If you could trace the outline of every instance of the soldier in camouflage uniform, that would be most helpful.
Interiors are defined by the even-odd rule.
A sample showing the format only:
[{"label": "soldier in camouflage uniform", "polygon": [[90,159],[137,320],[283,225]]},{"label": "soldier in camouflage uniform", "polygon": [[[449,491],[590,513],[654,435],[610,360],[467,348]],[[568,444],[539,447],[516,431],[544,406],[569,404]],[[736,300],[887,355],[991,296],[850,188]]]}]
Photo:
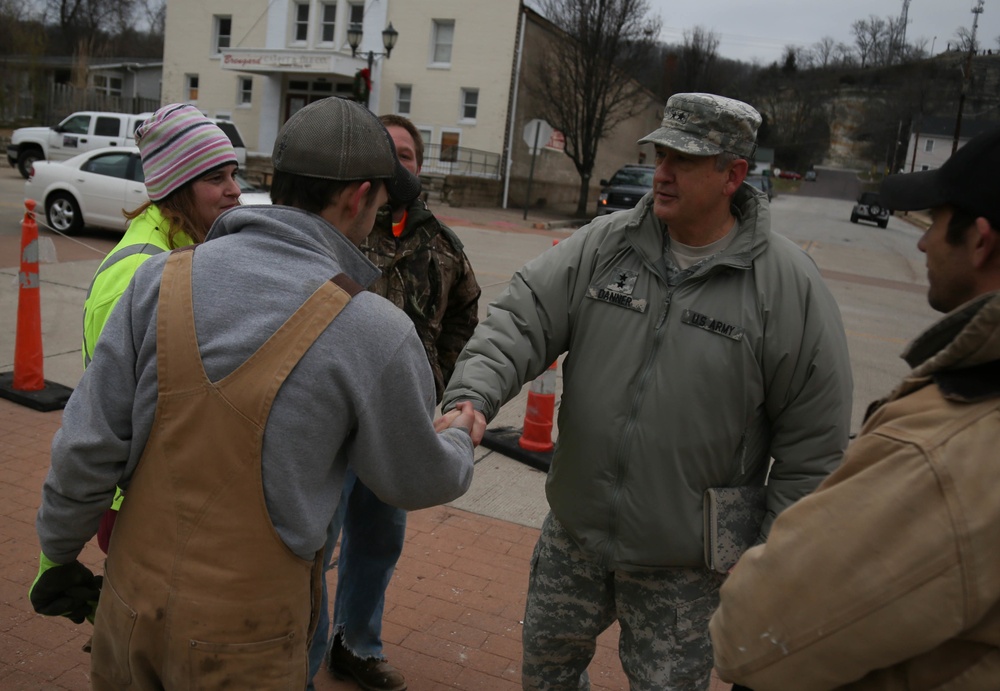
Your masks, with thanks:
[{"label": "soldier in camouflage uniform", "polygon": [[[369,289],[394,303],[410,317],[423,344],[434,377],[438,402],[459,354],[477,325],[480,289],[460,239],[417,199],[405,207],[380,209],[373,230],[360,249],[383,273]],[[385,660],[382,652],[381,623],[386,588],[404,544],[406,512],[382,502],[348,470],[341,507],[331,529],[330,546],[335,542],[341,520],[343,527],[334,610],[333,641],[327,647],[328,627],[324,607],[312,650],[321,652],[326,648],[327,667],[340,677],[355,679],[363,689],[397,691],[407,688],[402,674]],[[423,144],[419,133],[409,120],[395,114],[380,117],[394,141],[400,162],[412,172],[419,173],[423,158]],[[319,656],[312,654],[311,660],[317,669]]]},{"label": "soldier in camouflage uniform", "polygon": [[[704,527],[705,496],[765,495],[766,511],[748,526],[751,540],[764,540],[777,513],[813,489],[839,462],[849,434],[852,388],[849,357],[838,308],[812,261],[790,240],[771,232],[768,198],[744,182],[761,118],[748,104],[709,94],[675,94],[668,100],[661,127],[642,140],[656,147],[655,188],[632,209],[600,217],[519,269],[465,347],[443,398],[443,409],[470,400],[485,420],[565,352],[558,438],[545,488],[550,510],[532,559],[524,623],[522,681],[524,689],[588,689],[587,671],[599,635],[617,619],[621,626],[619,655],[633,691],[694,691],[708,688],[713,660],[707,626],[727,569],[709,562]],[[734,523],[722,515],[715,524],[725,529]],[[743,504],[726,500],[738,515]]]}]

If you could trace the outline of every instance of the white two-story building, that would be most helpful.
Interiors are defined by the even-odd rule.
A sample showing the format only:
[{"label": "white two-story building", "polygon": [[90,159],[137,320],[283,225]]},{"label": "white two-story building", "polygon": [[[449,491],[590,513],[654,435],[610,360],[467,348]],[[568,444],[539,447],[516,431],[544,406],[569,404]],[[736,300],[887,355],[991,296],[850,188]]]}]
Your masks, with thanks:
[{"label": "white two-story building", "polygon": [[[422,133],[430,162],[441,173],[477,172],[504,179],[504,199],[527,178],[531,158],[520,132],[535,116],[520,84],[534,70],[545,69],[545,41],[529,36],[551,30],[544,19],[517,0],[169,0],[167,11],[162,90],[163,102],[190,102],[212,117],[233,119],[241,131],[251,155],[269,156],[281,124],[297,110],[315,100],[330,96],[357,98],[360,73],[370,67],[371,90],[367,103],[374,113],[396,113],[409,117]],[[651,97],[642,114],[619,127],[602,146],[593,180],[608,177],[622,164],[642,158],[635,140],[656,127],[664,104]],[[557,203],[572,199],[580,180],[557,142],[543,150],[536,172],[566,189],[548,192],[544,202]],[[395,34],[389,50],[383,35],[390,27]],[[351,39],[358,41],[352,52]]]},{"label": "white two-story building", "polygon": [[[908,145],[906,161],[901,172],[911,172],[938,169],[952,155],[955,137],[956,121],[955,117],[934,117],[928,116],[914,120]],[[958,144],[959,148],[976,135],[997,125],[997,121],[991,121],[965,118],[962,123]]]}]

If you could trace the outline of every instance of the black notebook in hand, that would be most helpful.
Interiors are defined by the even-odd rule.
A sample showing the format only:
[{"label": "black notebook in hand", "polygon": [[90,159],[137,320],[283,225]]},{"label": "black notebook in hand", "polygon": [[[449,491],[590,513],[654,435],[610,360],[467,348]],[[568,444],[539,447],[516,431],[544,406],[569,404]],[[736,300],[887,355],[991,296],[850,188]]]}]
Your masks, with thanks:
[{"label": "black notebook in hand", "polygon": [[762,486],[741,486],[743,487],[710,488],[705,492],[703,508],[704,526],[704,554],[706,566],[711,570],[721,573],[727,573],[749,547],[756,543],[766,510],[766,488]]}]

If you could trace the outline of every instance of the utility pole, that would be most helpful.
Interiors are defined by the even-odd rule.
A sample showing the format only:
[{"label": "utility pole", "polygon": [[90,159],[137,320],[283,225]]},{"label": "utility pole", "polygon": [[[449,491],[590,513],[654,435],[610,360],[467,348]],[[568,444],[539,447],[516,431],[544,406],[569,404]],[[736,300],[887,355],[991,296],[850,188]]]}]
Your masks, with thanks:
[{"label": "utility pole", "polygon": [[903,0],[902,10],[899,22],[900,25],[897,34],[896,44],[893,49],[894,55],[892,56],[893,62],[902,62],[903,56],[906,46],[906,33],[908,21],[908,11],[910,0]]},{"label": "utility pole", "polygon": [[958,146],[961,132],[962,116],[966,91],[971,79],[972,60],[976,47],[976,38],[979,16],[984,10],[984,0],[978,0],[977,5],[971,10],[974,15],[974,19],[971,34],[969,47],[966,61],[966,65],[963,71],[956,123],[952,149],[952,154],[956,153]]},{"label": "utility pole", "polygon": [[[902,120],[898,120],[897,132],[893,147],[892,159],[890,165],[892,173],[902,172],[902,168],[901,166],[898,172],[896,169],[896,163],[898,159],[898,148],[901,143],[900,139],[902,126]],[[905,152],[904,154],[904,162],[905,160]]]}]

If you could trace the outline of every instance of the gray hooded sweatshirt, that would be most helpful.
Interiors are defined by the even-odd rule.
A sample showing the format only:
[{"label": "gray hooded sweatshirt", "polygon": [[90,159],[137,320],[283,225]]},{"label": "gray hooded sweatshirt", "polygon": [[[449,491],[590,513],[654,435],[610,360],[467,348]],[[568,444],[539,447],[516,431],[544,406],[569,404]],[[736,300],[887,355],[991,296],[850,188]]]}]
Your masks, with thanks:
[{"label": "gray hooded sweatshirt", "polygon": [[[369,291],[358,293],[300,360],[277,394],[264,432],[262,462],[265,501],[273,524],[286,545],[301,558],[311,560],[322,547],[339,498],[347,464],[384,502],[409,510],[448,502],[467,491],[473,472],[473,446],[467,433],[456,428],[434,433],[435,387],[424,349],[408,317],[389,302]],[[157,398],[156,329],[159,283],[167,253],[149,259],[139,270],[113,312],[97,344],[93,360],[65,408],[62,426],[53,439],[51,463],[36,524],[43,554],[60,564],[73,560],[96,531],[102,514],[111,502],[116,484],[127,489],[152,427]],[[340,232],[319,217],[295,208],[276,207],[240,207],[222,215],[194,256],[192,284],[196,334],[209,380],[220,381],[250,357],[321,284],[341,272],[366,287],[379,272]]]}]

